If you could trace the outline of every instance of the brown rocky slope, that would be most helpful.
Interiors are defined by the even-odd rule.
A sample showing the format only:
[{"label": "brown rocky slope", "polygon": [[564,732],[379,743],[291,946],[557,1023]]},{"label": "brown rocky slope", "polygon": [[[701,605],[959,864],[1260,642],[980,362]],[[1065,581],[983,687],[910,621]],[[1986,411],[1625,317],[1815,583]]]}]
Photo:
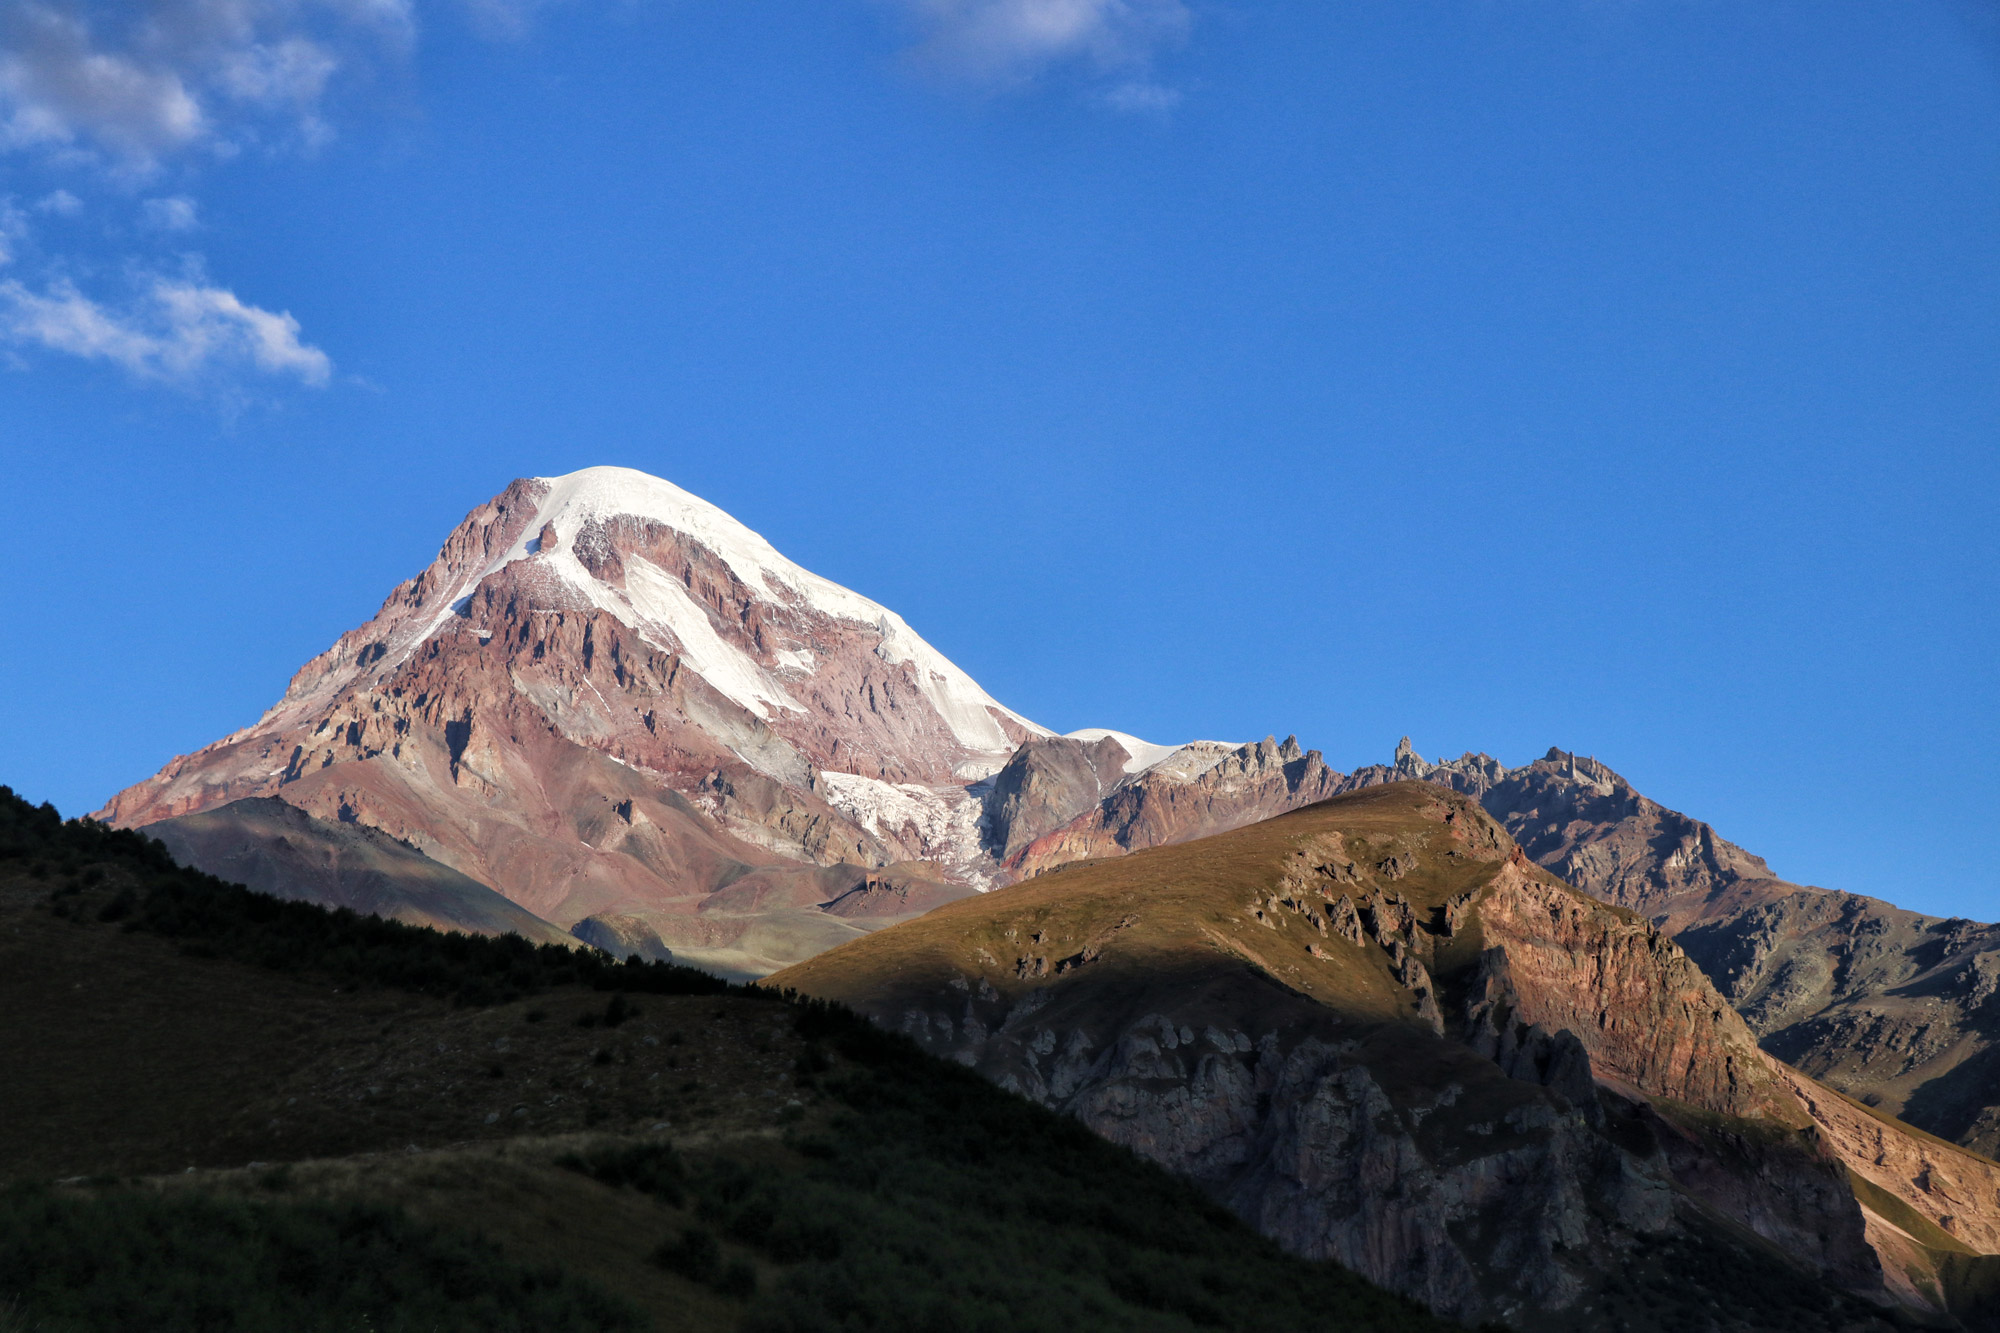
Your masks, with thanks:
[{"label": "brown rocky slope", "polygon": [[[1472,799],[1425,783],[1366,789],[1227,834],[1049,874],[863,938],[780,973],[770,982],[837,999],[1193,1178],[1296,1252],[1334,1258],[1443,1312],[1540,1328],[1642,1327],[1669,1304],[1633,1291],[1634,1273],[1686,1259],[1659,1279],[1724,1304],[1744,1265],[1809,1277],[1816,1286],[1936,1308],[1954,1299],[1938,1276],[1942,1253],[1986,1253],[2000,1209],[2000,1168],[1959,1151],[1949,1211],[1924,1177],[1908,1177],[1921,1152],[1861,1163],[1852,1125],[1814,1112],[1825,1090],[1764,1058],[1747,1028],[1691,961],[1651,922],[1577,892],[1534,864]],[[1741,1307],[1717,1327],[1781,1327],[1800,1314]],[[1882,1144],[1908,1146],[1912,1131],[1880,1118]],[[1848,1173],[1872,1170],[1865,1208]],[[1884,1227],[1884,1211],[1932,1223]],[[1808,1317],[1837,1327],[1831,1305]]]}]

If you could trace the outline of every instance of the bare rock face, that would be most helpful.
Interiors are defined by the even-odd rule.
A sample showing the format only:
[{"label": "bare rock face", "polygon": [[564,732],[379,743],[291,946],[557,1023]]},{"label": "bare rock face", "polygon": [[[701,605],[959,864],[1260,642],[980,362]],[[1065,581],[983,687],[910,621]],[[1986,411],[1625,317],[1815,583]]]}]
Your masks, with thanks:
[{"label": "bare rock face", "polygon": [[1225,831],[1325,799],[1340,789],[1342,775],[1327,767],[1318,751],[1302,752],[1294,736],[1280,743],[1269,737],[1256,744],[1204,753],[1195,746],[1184,747],[1194,762],[1183,765],[1164,764],[1119,787],[1094,807],[1010,853],[1005,866],[1017,875],[1030,876],[1069,862],[1115,856]]},{"label": "bare rock face", "polygon": [[1575,1033],[1596,1074],[1663,1097],[1736,1117],[1784,1119],[1793,1112],[1791,1099],[1771,1076],[1747,1027],[1689,958],[1661,930],[1642,920],[1614,912],[1511,861],[1500,869],[1478,903],[1478,914],[1489,953],[1505,961],[1507,1005],[1520,1019],[1548,1030]]},{"label": "bare rock face", "polygon": [[570,933],[577,939],[618,959],[639,958],[645,961],[673,962],[673,955],[655,931],[642,918],[613,914],[586,918],[572,926]]},{"label": "bare rock face", "polygon": [[2000,1253],[2000,1163],[1942,1142],[1909,1133],[1894,1120],[1872,1113],[1838,1093],[1767,1057],[1774,1073],[1798,1099],[1850,1169],[1979,1255]]},{"label": "bare rock face", "polygon": [[1122,784],[1128,754],[1116,740],[1108,736],[1090,743],[1066,737],[1033,738],[1024,743],[995,776],[984,798],[985,846],[996,859],[1004,862],[1041,835],[1064,825],[1086,811],[1094,809],[1110,790]]},{"label": "bare rock face", "polygon": [[1679,938],[1762,1036],[1764,1049],[1855,1097],[1981,1152],[2000,1150],[2000,1015],[1992,1002],[2000,976],[2000,928],[1968,921],[1929,917],[1856,895],[1801,889],[1781,898],[1693,924]]},{"label": "bare rock face", "polygon": [[[1747,1235],[1832,1290],[1929,1301],[1902,1278],[1886,1285],[1872,1223],[1848,1182],[1863,1154],[1911,1153],[1918,1136],[1887,1119],[1876,1122],[1894,1150],[1833,1130],[1802,1098],[1826,1090],[1762,1057],[1748,1028],[1662,929],[1565,886],[1533,864],[1473,800],[1427,784],[1379,785],[1231,833],[1061,870],[978,899],[964,900],[788,969],[772,981],[836,999],[1196,1180],[1290,1249],[1337,1260],[1457,1318],[1502,1318],[1526,1328],[1602,1328],[1620,1272],[1643,1257]],[[1891,1213],[1923,1188],[1908,1170],[1876,1173]],[[1673,1278],[1698,1288],[1716,1276],[1698,1263]],[[1984,1220],[2000,1220],[2000,1198],[1969,1203]]]}]

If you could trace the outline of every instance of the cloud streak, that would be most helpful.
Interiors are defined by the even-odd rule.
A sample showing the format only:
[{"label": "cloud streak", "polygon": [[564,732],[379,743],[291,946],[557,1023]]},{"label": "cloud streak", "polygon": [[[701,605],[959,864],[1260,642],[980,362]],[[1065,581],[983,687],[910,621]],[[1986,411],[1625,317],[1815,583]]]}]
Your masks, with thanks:
[{"label": "cloud streak", "polygon": [[324,351],[300,340],[300,324],[289,313],[268,311],[241,301],[232,291],[190,280],[155,277],[147,281],[139,298],[123,309],[107,308],[60,279],[38,293],[16,280],[0,281],[0,337],[17,346],[34,346],[120,367],[136,378],[192,389],[221,374],[250,370],[319,387],[328,383],[334,366]]},{"label": "cloud streak", "polygon": [[185,195],[145,199],[141,205],[141,217],[145,226],[158,232],[184,232],[196,229],[199,225],[197,205]]},{"label": "cloud streak", "polygon": [[[332,137],[325,106],[331,89],[377,57],[400,58],[415,47],[418,0],[0,0],[0,154],[30,158],[61,173],[87,196],[108,196],[137,211],[137,227],[107,226],[103,236],[152,248],[152,257],[126,255],[122,267],[141,276],[128,299],[107,305],[80,290],[74,279],[105,267],[46,255],[33,242],[44,225],[67,228],[70,245],[96,206],[59,187],[25,208],[0,196],[0,267],[13,271],[0,285],[0,345],[60,353],[121,368],[136,379],[195,390],[246,374],[320,387],[330,382],[334,366],[289,313],[261,309],[200,276],[200,257],[182,256],[189,277],[166,277],[169,247],[201,228],[201,207],[187,194],[136,197],[171,169],[184,175],[252,149],[310,149]],[[1161,114],[1179,97],[1152,74],[1159,56],[1185,41],[1193,20],[1187,0],[869,0],[902,13],[915,33],[914,57],[937,72],[987,87],[1021,87],[1061,71],[1077,77],[1104,106],[1141,114]],[[519,38],[549,0],[425,0],[426,9],[449,2],[489,37]]]}]

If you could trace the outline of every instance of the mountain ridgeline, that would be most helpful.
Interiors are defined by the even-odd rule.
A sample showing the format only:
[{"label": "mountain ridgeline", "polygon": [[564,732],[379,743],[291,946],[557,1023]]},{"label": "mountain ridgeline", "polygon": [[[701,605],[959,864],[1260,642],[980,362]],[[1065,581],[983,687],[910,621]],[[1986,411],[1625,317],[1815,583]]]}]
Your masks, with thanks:
[{"label": "mountain ridgeline", "polygon": [[1909,912],[1874,898],[1792,884],[1775,877],[1762,859],[1721,838],[1711,826],[1650,801],[1604,764],[1554,750],[1536,762],[1511,770],[1480,754],[1431,765],[1410,751],[1406,740],[1395,765],[1361,769],[1346,781],[1351,786],[1412,779],[1444,785],[1476,797],[1538,863],[1602,900],[1643,914],[1674,936],[1757,1034],[1764,1049],[1854,1098],[1984,1154],[2000,1148],[2000,926]]}]

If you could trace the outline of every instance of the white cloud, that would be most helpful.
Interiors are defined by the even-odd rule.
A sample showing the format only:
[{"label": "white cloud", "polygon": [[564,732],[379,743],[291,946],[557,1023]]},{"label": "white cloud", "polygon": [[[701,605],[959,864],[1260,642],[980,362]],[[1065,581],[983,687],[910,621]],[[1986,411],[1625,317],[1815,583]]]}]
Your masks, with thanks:
[{"label": "white cloud", "polygon": [[169,154],[201,146],[225,152],[268,123],[295,130],[308,144],[326,136],[318,110],[329,82],[350,53],[373,47],[407,45],[415,28],[410,0],[0,0],[0,147],[58,149],[108,157],[123,169],[146,169]]},{"label": "white cloud", "polygon": [[550,0],[462,0],[462,4],[475,28],[490,38],[502,40],[518,40],[528,33],[534,14]]},{"label": "white cloud", "polygon": [[193,230],[199,225],[197,207],[194,200],[183,195],[145,199],[141,206],[141,216],[146,226],[156,231],[169,232],[181,232]]},{"label": "white cloud", "polygon": [[[919,56],[943,70],[1001,86],[1026,82],[1054,67],[1078,64],[1102,75],[1143,73],[1159,53],[1185,40],[1193,18],[1184,0],[894,0],[917,25],[921,34]],[[1124,108],[1159,111],[1163,88],[1150,101]],[[1149,80],[1135,79],[1120,86],[1131,89],[1154,89]],[[1116,96],[1106,99],[1116,106],[1122,103]]]},{"label": "white cloud", "polygon": [[1103,94],[1105,103],[1115,109],[1129,113],[1162,115],[1173,108],[1182,98],[1178,91],[1150,81],[1125,82],[1111,88]]},{"label": "white cloud", "polygon": [[204,131],[202,110],[178,73],[169,68],[149,68],[123,54],[96,48],[80,15],[62,13],[47,5],[28,3],[7,6],[0,37],[0,103],[5,103],[5,134],[13,146],[68,143],[86,135],[125,156],[145,156],[189,142]]},{"label": "white cloud", "polygon": [[[126,194],[170,168],[182,173],[250,146],[308,148],[330,137],[323,106],[336,79],[355,66],[406,52],[415,36],[414,0],[0,0],[0,155],[28,155],[69,174],[68,184]],[[194,389],[240,375],[266,375],[317,386],[329,382],[333,364],[324,352],[303,340],[297,320],[247,303],[201,276],[157,277],[158,261],[127,256],[124,267],[142,275],[129,299],[103,303],[83,293],[65,275],[103,268],[39,253],[20,209],[0,198],[0,262],[16,275],[0,286],[0,344],[39,348],[116,365],[139,379]],[[195,199],[177,194],[139,201],[140,229],[124,235],[157,250],[200,224]],[[77,195],[59,188],[32,205],[36,213],[68,217],[83,211]]]},{"label": "white cloud", "polygon": [[138,378],[193,388],[214,374],[249,369],[321,387],[331,378],[332,361],[321,349],[300,341],[300,325],[289,313],[268,311],[245,303],[228,290],[192,280],[153,277],[136,300],[124,309],[113,309],[88,298],[66,281],[57,281],[38,294],[15,280],[0,282],[0,337],[19,346],[35,346],[117,365]]}]

